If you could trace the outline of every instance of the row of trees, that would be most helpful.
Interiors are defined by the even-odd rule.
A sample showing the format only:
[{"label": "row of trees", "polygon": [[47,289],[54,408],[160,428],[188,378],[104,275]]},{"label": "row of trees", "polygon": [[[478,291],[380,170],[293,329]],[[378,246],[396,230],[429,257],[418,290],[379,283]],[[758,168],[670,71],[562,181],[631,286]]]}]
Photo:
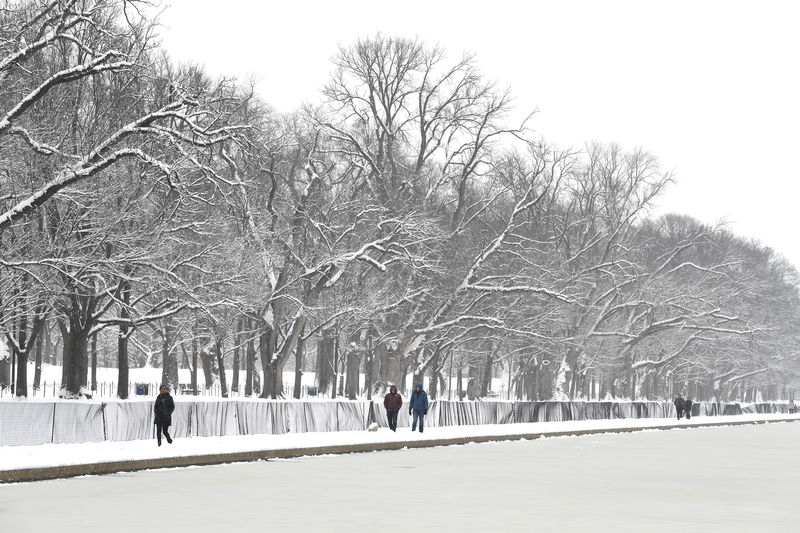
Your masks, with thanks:
[{"label": "row of trees", "polygon": [[[663,397],[691,385],[696,396],[725,398],[750,386],[794,387],[799,369],[796,332],[799,321],[796,270],[768,248],[684,216],[648,217],[648,209],[671,180],[649,153],[594,143],[579,150],[560,149],[532,136],[525,124],[509,125],[510,96],[482,77],[472,56],[449,59],[443,50],[412,40],[379,35],[339,49],[321,103],[290,114],[276,114],[250,87],[229,79],[213,80],[199,67],[173,64],[156,45],[154,24],[138,0],[0,0],[0,328],[17,359],[16,395],[27,396],[27,361],[55,343],[62,351],[64,396],[75,397],[93,382],[98,344],[116,352],[120,397],[127,395],[131,351],[158,356],[166,383],[177,385],[179,360],[191,366],[195,391],[198,367],[211,384],[215,367],[224,392],[226,367],[235,369],[232,387],[273,398],[284,396],[282,375],[287,362],[295,360],[298,384],[308,354],[315,354],[320,386],[332,386],[337,374],[347,374],[346,394],[360,395],[358,375],[365,373],[368,395],[413,373],[415,380],[428,375],[434,397],[454,365],[471,398],[488,395],[491,375],[505,367],[518,398],[623,396]],[[238,383],[239,368],[247,369],[244,385]]]}]

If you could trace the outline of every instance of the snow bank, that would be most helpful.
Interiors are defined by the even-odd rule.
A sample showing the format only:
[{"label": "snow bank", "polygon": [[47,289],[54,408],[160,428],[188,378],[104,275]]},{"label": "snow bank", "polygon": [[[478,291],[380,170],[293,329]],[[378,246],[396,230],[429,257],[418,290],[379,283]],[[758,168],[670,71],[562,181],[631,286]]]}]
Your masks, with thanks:
[{"label": "snow bank", "polygon": [[[384,428],[376,431],[317,432],[264,435],[214,436],[185,439],[176,438],[172,445],[157,446],[154,440],[114,441],[5,447],[0,456],[0,470],[9,470],[136,460],[156,459],[166,457],[183,457],[268,450],[286,450],[354,444],[372,444],[410,441],[432,441],[447,439],[492,436],[529,435],[534,433],[551,434],[592,430],[611,430],[628,428],[657,429],[682,424],[690,425],[693,421],[641,419],[618,419],[614,420],[589,420],[520,424],[455,426],[426,428],[425,433],[412,433],[408,427],[400,427],[396,433]],[[704,424],[715,425],[753,421],[767,421],[788,416],[779,414],[765,415],[752,414],[702,420]]]}]

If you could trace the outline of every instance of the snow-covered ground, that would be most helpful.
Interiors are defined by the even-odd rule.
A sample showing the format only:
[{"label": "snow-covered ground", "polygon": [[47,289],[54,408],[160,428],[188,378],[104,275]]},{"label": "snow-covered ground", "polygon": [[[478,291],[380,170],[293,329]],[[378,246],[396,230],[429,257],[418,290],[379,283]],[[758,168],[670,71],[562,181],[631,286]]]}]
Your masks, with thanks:
[{"label": "snow-covered ground", "polygon": [[[0,518],[4,531],[114,532],[163,531],[291,531],[370,532],[374,531],[465,532],[479,531],[714,532],[795,532],[800,515],[795,493],[800,483],[800,456],[795,449],[800,437],[800,423],[773,424],[597,435],[347,455],[144,472],[0,486]],[[246,436],[220,439],[191,439],[158,449],[153,442],[136,444],[136,454],[183,453],[195,446],[245,446]],[[352,434],[374,439],[395,437],[384,432]],[[125,443],[102,443],[95,451],[109,445],[132,454]],[[431,428],[430,435],[465,428]],[[638,424],[642,420],[581,422]],[[348,434],[324,434],[326,443]],[[285,438],[314,438],[310,434]]]},{"label": "snow-covered ground", "polygon": [[399,428],[397,434],[383,428],[376,432],[366,431],[319,432],[211,437],[198,437],[175,439],[173,445],[163,444],[159,449],[155,440],[113,441],[0,447],[0,470],[96,463],[131,460],[270,450],[404,441],[408,439],[421,440],[499,435],[515,435],[535,433],[556,433],[589,429],[640,428],[656,428],[680,424],[701,423],[705,424],[726,425],[732,422],[793,418],[800,420],[800,415],[772,414],[749,414],[745,415],[717,417],[694,417],[691,421],[668,419],[612,419],[516,424],[427,427],[424,433],[412,433],[408,427]]},{"label": "snow-covered ground", "polygon": [[[41,389],[33,391],[34,372],[35,368],[33,363],[29,361],[27,371],[30,397],[37,397],[52,398],[57,395],[61,380],[62,366],[43,364],[41,371]],[[147,384],[149,390],[147,396],[154,397],[158,392],[158,387],[162,380],[162,368],[148,366],[141,368],[129,368],[129,396],[134,397],[136,393],[136,383]],[[111,367],[97,367],[97,381],[98,387],[94,397],[99,398],[116,398],[116,385],[118,378],[118,369]],[[203,371],[198,371],[198,386],[204,395],[220,396],[218,380],[206,391]],[[180,383],[187,386],[191,383],[191,373],[189,369],[182,368],[178,370]],[[302,386],[307,388],[315,385],[315,373],[307,372],[302,375]],[[289,391],[293,390],[294,378],[294,372],[284,372],[284,387]],[[230,390],[234,374],[231,369],[226,369],[227,386]],[[246,379],[246,371],[239,371],[239,383],[243,384]],[[5,390],[0,393],[0,397],[5,396],[10,396],[10,390]],[[241,396],[244,388],[242,384],[239,394],[228,392],[232,395]],[[171,392],[179,394],[180,390]],[[264,374],[259,371],[260,376]]]},{"label": "snow-covered ground", "polygon": [[[61,380],[62,366],[42,364],[40,389],[34,391],[33,386],[35,368],[33,362],[29,362],[27,370],[29,398],[53,398],[58,396]],[[148,386],[147,397],[154,397],[162,380],[162,368],[149,366],[141,368],[129,368],[129,397],[136,397],[136,384],[140,383]],[[97,389],[92,397],[99,399],[114,399],[117,395],[118,368],[113,367],[97,367]],[[508,398],[508,377],[492,378],[490,397],[504,399]],[[221,397],[220,384],[216,377],[214,383],[206,389],[203,371],[198,371],[198,387],[202,396]],[[244,397],[245,370],[239,371],[239,392],[229,391],[233,381],[234,372],[230,369],[226,369],[226,381],[230,397]],[[315,372],[308,371],[303,373],[301,381],[303,398],[308,397],[308,388],[317,386]],[[284,389],[290,396],[294,388],[295,371],[284,371],[283,376]],[[191,382],[191,370],[182,367],[178,372],[180,383],[187,388]],[[0,398],[11,397],[11,390],[3,387],[0,391]],[[406,387],[410,388],[414,377],[410,374],[406,378]],[[366,381],[363,372],[360,376],[360,383],[362,390]],[[463,378],[463,387],[466,391],[468,378]],[[451,377],[452,387],[456,388],[457,380]],[[430,379],[425,377],[425,387],[429,385]],[[175,395],[180,395],[181,390],[171,391]],[[263,372],[258,371],[263,384]],[[318,395],[327,394],[320,391]],[[455,390],[451,394],[455,396]]]}]

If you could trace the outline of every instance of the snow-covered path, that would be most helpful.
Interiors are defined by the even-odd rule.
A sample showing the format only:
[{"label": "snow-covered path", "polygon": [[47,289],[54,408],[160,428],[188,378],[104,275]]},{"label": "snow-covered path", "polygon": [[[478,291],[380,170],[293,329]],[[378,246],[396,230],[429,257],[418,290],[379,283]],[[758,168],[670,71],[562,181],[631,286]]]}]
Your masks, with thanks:
[{"label": "snow-covered path", "polygon": [[511,531],[770,532],[797,531],[800,514],[796,493],[800,480],[800,423],[769,424],[538,439],[534,441],[496,443],[296,459],[196,468],[153,471],[0,486],[0,522],[10,531],[37,531],[55,528],[63,532],[170,530],[175,531],[440,531]]},{"label": "snow-covered path", "polygon": [[660,418],[586,420],[516,424],[489,424],[485,425],[428,427],[424,434],[410,432],[409,428],[399,428],[396,434],[384,428],[376,432],[362,431],[316,432],[215,437],[199,437],[175,439],[174,444],[157,447],[155,440],[111,441],[0,447],[0,472],[9,470],[126,461],[158,460],[162,458],[193,457],[216,454],[231,454],[265,450],[310,449],[352,445],[372,445],[382,443],[401,443],[405,441],[436,441],[444,439],[467,439],[486,436],[508,437],[516,435],[547,434],[588,431],[621,430],[628,428],[655,428],[696,424],[722,425],[775,420],[795,419],[800,421],[800,415],[776,414],[745,414],[736,416],[695,417],[689,421]]}]

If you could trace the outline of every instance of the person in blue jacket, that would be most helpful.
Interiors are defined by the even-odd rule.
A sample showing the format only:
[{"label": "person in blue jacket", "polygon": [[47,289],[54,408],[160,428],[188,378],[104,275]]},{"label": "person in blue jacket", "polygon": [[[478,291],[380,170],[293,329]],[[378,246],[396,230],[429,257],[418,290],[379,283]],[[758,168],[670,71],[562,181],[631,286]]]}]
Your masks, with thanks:
[{"label": "person in blue jacket", "polygon": [[429,405],[427,393],[423,390],[422,383],[417,383],[409,401],[409,415],[413,415],[412,428],[412,432],[416,430],[417,423],[419,420],[419,430],[422,434],[424,427],[424,417],[427,413]]}]

